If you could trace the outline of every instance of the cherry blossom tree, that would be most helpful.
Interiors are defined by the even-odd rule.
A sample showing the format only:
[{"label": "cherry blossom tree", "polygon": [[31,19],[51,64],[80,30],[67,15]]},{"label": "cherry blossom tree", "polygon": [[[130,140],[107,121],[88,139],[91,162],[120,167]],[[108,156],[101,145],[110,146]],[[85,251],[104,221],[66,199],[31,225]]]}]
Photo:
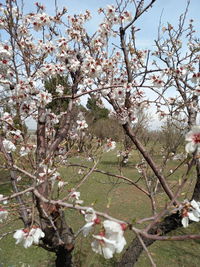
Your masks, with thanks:
[{"label": "cherry blossom tree", "polygon": [[[92,18],[89,10],[73,15],[69,14],[66,7],[59,9],[55,4],[55,15],[48,15],[41,3],[35,3],[35,13],[23,14],[23,4],[15,0],[7,0],[0,8],[0,25],[3,39],[0,43],[1,127],[0,145],[1,157],[1,168],[9,171],[13,193],[7,196],[0,195],[0,222],[10,217],[10,205],[4,201],[14,201],[18,207],[18,215],[23,222],[25,228],[16,230],[13,236],[15,240],[26,248],[36,245],[56,254],[56,266],[72,266],[72,253],[79,233],[92,236],[91,249],[108,260],[116,253],[123,253],[116,266],[133,266],[143,250],[147,253],[152,265],[156,266],[147,248],[156,240],[168,240],[167,233],[179,227],[187,227],[190,222],[200,222],[200,168],[199,157],[200,127],[197,120],[199,109],[198,99],[200,82],[199,65],[199,41],[196,37],[192,19],[186,26],[187,5],[185,13],[180,17],[177,29],[169,23],[165,26],[160,25],[155,51],[143,50],[137,48],[137,31],[136,22],[146,11],[150,12],[156,0],[143,1],[123,0],[99,9],[102,20],[95,33],[89,35],[86,25]],[[109,173],[98,169],[98,163],[104,153],[115,149],[116,145],[115,141],[108,139],[100,142],[86,133],[88,126],[82,111],[74,118],[74,111],[84,95],[92,96],[101,106],[106,100],[112,108],[109,116],[116,119],[139,153],[141,160],[134,168],[145,182],[146,188],[136,183],[133,179],[117,174]],[[130,221],[125,220],[84,205],[79,189],[94,171],[123,180],[135,187],[150,200],[153,215],[149,218],[142,218],[133,225]],[[161,163],[140,139],[140,132],[136,127],[139,115],[138,110],[147,110],[153,107],[162,120],[179,120],[186,135],[186,149],[181,155],[164,154]],[[67,188],[67,183],[59,172],[59,167],[71,168],[67,161],[72,151],[65,146],[66,140],[73,140],[74,145],[84,138],[91,144],[85,150],[93,165],[75,188]],[[65,208],[80,212],[80,218],[85,218],[85,223],[76,235],[64,213]],[[193,169],[196,169],[196,182],[190,200],[182,200],[181,195]],[[32,142],[24,126],[26,119],[32,117],[37,123],[36,142]],[[165,208],[159,211],[154,203],[158,184],[168,199]],[[167,178],[183,165],[185,166],[180,183],[174,189],[170,185]],[[199,233],[190,235],[170,236],[170,240],[200,239]],[[179,158],[175,168],[166,174],[167,162]],[[135,232],[135,237],[128,245],[124,235],[125,231]],[[19,174],[27,178],[26,188],[21,190],[19,186]],[[67,100],[64,108],[55,109],[56,99]],[[65,197],[55,193],[66,189]],[[148,223],[141,228],[136,224]],[[27,206],[30,201],[33,205],[31,209]],[[46,87],[51,83],[51,91]],[[82,153],[76,149],[74,153]],[[94,144],[92,148],[91,139]]]}]

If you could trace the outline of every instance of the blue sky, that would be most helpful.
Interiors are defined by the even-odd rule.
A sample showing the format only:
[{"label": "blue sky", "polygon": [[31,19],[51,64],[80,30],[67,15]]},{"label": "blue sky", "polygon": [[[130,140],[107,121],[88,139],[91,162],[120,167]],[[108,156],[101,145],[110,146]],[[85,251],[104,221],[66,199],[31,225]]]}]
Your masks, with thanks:
[{"label": "blue sky", "polygon": [[[147,12],[137,21],[136,26],[141,29],[138,33],[138,44],[145,48],[145,46],[149,48],[149,44],[153,44],[154,39],[156,39],[158,26],[161,14],[162,14],[162,21],[164,25],[168,22],[174,25],[177,25],[180,14],[184,12],[188,0],[157,0],[151,9]],[[115,0],[57,0],[58,6],[61,10],[62,6],[66,6],[70,14],[82,12],[88,8],[92,13],[93,17],[92,21],[88,24],[88,28],[90,32],[95,32],[99,23],[101,20],[101,16],[98,15],[97,10],[100,7],[104,7],[109,4],[115,4]],[[200,25],[199,13],[200,7],[200,0],[191,0],[191,1],[187,18],[187,21],[193,17],[196,27],[199,33]],[[45,4],[47,13],[54,14],[54,6],[55,0],[50,0],[42,1],[38,1]],[[25,8],[25,12],[31,12],[35,11],[34,0],[24,0]],[[5,0],[0,0],[0,3],[5,3]],[[145,0],[146,3],[151,0]],[[17,1],[20,3],[20,0]]]}]

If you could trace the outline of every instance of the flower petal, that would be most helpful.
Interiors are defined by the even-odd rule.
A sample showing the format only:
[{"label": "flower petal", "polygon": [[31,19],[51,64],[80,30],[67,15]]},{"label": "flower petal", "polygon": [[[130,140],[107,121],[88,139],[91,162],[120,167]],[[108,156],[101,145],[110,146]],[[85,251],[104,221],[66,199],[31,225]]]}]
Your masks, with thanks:
[{"label": "flower petal", "polygon": [[186,144],[185,149],[187,153],[191,153],[195,152],[195,151],[197,147],[197,145],[192,142],[188,142],[190,143]]},{"label": "flower petal", "polygon": [[184,228],[188,227],[189,223],[189,221],[188,217],[183,217],[181,221]]}]

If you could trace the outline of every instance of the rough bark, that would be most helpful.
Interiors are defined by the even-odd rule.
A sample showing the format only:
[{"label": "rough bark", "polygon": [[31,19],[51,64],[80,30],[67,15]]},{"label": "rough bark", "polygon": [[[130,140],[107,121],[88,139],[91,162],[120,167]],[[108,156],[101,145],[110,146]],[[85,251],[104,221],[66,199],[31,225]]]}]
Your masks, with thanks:
[{"label": "rough bark", "polygon": [[[43,202],[40,198],[36,197],[36,206],[39,212],[39,215],[41,227],[46,236],[43,239],[43,248],[50,251],[55,253],[56,257],[55,266],[60,267],[72,266],[72,258],[71,253],[74,247],[74,238],[73,233],[71,229],[67,224],[65,218],[64,213],[59,206],[48,203]],[[37,127],[37,143],[36,160],[38,171],[38,177],[43,183],[37,186],[38,190],[42,196],[48,198],[50,194],[50,184],[48,179],[48,175],[39,176],[40,173],[44,173],[45,171],[44,167],[41,165],[41,162],[45,162],[47,155],[47,143],[45,134],[46,126],[46,112],[45,108],[39,108],[38,112],[39,116]],[[68,113],[65,125],[61,130],[61,134],[57,137],[58,142],[55,143],[51,151],[54,152],[59,144],[64,138],[66,132],[69,128],[70,122],[69,115]],[[67,123],[68,118],[69,122]]]},{"label": "rough bark", "polygon": [[200,163],[198,158],[196,165],[197,178],[195,186],[193,193],[192,199],[195,199],[196,201],[200,201]]}]

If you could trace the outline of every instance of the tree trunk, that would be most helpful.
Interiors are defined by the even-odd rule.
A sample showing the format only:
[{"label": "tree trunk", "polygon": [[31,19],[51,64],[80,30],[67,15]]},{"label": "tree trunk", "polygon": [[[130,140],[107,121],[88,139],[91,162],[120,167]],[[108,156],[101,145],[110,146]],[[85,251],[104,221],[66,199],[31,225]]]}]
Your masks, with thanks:
[{"label": "tree trunk", "polygon": [[56,257],[55,266],[58,267],[69,267],[73,266],[72,263],[72,258],[71,251],[66,250],[63,246],[61,246],[58,249],[57,253],[56,251]]},{"label": "tree trunk", "polygon": [[193,193],[192,199],[195,199],[196,201],[200,201],[200,164],[199,159],[197,159],[196,166],[197,178]]}]

